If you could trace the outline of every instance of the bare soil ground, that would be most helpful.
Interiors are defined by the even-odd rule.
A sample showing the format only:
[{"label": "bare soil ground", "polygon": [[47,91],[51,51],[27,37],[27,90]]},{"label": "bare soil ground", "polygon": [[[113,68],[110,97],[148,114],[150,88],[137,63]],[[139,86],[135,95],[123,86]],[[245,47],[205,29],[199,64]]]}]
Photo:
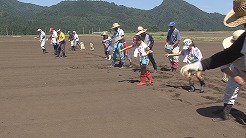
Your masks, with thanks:
[{"label": "bare soil ground", "polygon": [[[232,111],[232,117],[229,121],[215,122],[211,119],[220,117],[212,112],[223,107],[223,93],[226,84],[220,81],[223,75],[219,69],[209,70],[204,73],[206,84],[206,89],[205,93],[191,92],[187,92],[188,80],[180,75],[179,72],[174,73],[167,71],[158,71],[158,73],[153,73],[154,85],[140,86],[135,86],[139,79],[138,64],[138,59],[133,59],[134,63],[134,68],[110,68],[110,61],[104,59],[103,48],[101,44],[101,36],[80,36],[80,40],[85,43],[86,50],[71,51],[69,42],[66,45],[66,58],[55,58],[52,47],[47,40],[46,46],[49,53],[42,55],[38,40],[34,40],[32,36],[23,36],[19,37],[0,37],[0,77],[0,137],[8,138],[21,137],[26,138],[63,137],[122,138],[136,138],[140,137],[153,138],[161,137],[176,138],[189,138],[193,137],[200,138],[218,138],[229,137],[246,138],[246,127],[237,120],[238,116],[246,118],[246,94],[243,90],[239,96],[237,102]],[[208,57],[217,52],[223,50],[221,41],[210,41],[198,40],[194,42],[202,51],[204,58]],[[164,40],[156,40],[154,48],[154,56],[159,68],[169,64],[168,60],[164,55]],[[228,37],[230,33],[219,34],[213,33],[204,35],[187,33],[182,35],[186,37],[191,37],[195,35],[213,37]],[[96,51],[90,51],[89,44],[91,41],[94,45]],[[153,71],[151,63],[148,68]],[[198,89],[199,87],[197,80],[195,84]],[[130,39],[126,40],[130,43]],[[181,61],[184,57],[180,57]]]}]

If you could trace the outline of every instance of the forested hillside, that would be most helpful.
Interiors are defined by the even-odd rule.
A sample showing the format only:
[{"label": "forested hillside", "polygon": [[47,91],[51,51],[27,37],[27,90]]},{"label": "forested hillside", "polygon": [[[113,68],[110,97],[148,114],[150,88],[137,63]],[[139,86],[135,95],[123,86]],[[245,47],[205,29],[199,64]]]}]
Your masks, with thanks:
[{"label": "forested hillside", "polygon": [[91,1],[87,0],[73,1],[63,1],[55,5],[48,7],[25,3],[20,2],[16,0],[0,0],[0,35],[13,34],[36,34],[37,27],[47,31],[50,27],[59,28],[65,31],[74,30],[81,34],[104,31],[105,30],[109,30],[114,22],[119,22],[126,32],[132,32],[136,30],[137,26],[142,25],[150,31],[167,31],[167,24],[171,21],[175,21],[179,30],[186,31],[208,31],[229,30],[223,24],[224,15],[216,13],[207,13],[188,3],[182,0],[163,0],[162,4],[150,10],[142,10],[134,8],[130,8],[120,5],[103,1]]}]

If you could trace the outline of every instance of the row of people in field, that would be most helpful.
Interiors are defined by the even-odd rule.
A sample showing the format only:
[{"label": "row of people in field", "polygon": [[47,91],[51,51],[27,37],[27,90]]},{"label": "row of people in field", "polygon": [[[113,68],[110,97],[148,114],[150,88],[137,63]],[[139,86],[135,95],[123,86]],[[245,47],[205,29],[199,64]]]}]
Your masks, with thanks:
[{"label": "row of people in field", "polygon": [[[54,55],[57,57],[66,57],[65,51],[65,47],[66,43],[65,41],[66,37],[65,39],[65,34],[60,30],[62,29],[58,29],[57,32],[54,28],[50,28],[49,33],[50,31],[50,36],[48,38],[51,42],[53,46],[54,51]],[[47,40],[45,32],[41,29],[38,29],[37,32],[39,32],[39,36],[34,38],[39,38],[41,49],[43,53],[47,53],[46,48],[46,40]]]}]

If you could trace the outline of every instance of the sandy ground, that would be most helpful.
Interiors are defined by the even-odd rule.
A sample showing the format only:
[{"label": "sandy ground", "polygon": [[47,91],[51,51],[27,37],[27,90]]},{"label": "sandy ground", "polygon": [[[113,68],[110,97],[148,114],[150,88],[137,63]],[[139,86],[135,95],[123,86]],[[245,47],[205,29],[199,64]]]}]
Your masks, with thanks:
[{"label": "sandy ground", "polygon": [[[24,36],[20,37],[0,37],[0,77],[0,137],[9,138],[57,138],[65,137],[106,138],[186,138],[221,138],[225,137],[230,138],[234,137],[241,138],[246,138],[246,127],[236,120],[237,116],[246,118],[246,92],[242,91],[232,111],[232,117],[229,121],[214,122],[212,118],[218,118],[218,115],[211,113],[222,107],[223,103],[222,99],[225,87],[225,83],[221,82],[222,74],[219,69],[209,70],[204,73],[206,84],[206,93],[190,92],[187,91],[188,80],[179,74],[166,71],[160,71],[152,75],[155,81],[153,85],[136,87],[139,77],[139,72],[134,69],[138,67],[138,59],[133,59],[134,63],[134,68],[109,68],[110,61],[104,59],[104,55],[100,36],[89,37],[84,36],[79,38],[85,43],[86,50],[71,51],[68,42],[66,46],[67,58],[56,58],[53,54],[52,46],[47,42],[47,54],[42,54],[38,41],[29,36]],[[196,45],[200,48],[205,58],[210,56],[214,53],[223,49],[221,43],[217,41],[195,41]],[[169,65],[168,58],[164,57],[163,40],[159,40],[155,42],[154,51],[154,56],[158,65],[159,69],[165,65]],[[89,46],[90,41],[94,44],[95,51],[90,51]],[[199,87],[197,80],[195,84],[198,89]],[[151,63],[149,69],[153,71]]]}]

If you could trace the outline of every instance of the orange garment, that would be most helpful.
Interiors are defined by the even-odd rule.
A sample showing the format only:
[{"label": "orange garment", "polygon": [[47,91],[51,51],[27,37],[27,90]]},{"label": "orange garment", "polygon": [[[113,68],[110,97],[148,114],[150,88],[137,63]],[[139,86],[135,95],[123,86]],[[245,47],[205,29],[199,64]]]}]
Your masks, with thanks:
[{"label": "orange garment", "polygon": [[[124,55],[127,55],[129,53],[129,49],[125,50],[124,51]],[[125,41],[123,45],[125,49],[127,46],[128,48],[128,45]]]}]

